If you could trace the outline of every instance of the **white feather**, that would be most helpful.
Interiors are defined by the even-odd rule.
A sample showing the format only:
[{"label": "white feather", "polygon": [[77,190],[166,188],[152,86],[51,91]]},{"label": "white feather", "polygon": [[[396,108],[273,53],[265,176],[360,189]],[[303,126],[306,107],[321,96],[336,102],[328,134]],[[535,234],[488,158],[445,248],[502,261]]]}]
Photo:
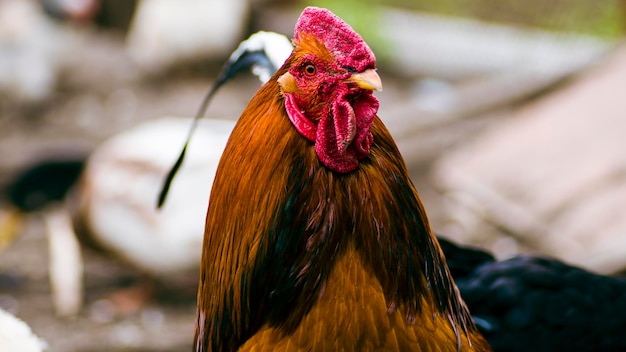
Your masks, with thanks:
[{"label": "white feather", "polygon": [[46,350],[47,344],[36,336],[25,322],[19,319],[0,308],[0,351],[5,352],[40,352]]},{"label": "white feather", "polygon": [[[259,52],[263,51],[276,69],[280,68],[289,56],[293,48],[290,40],[286,36],[274,32],[260,31],[250,36],[247,40],[241,42],[237,49],[230,56],[229,62],[233,62],[243,55],[247,52]],[[253,65],[252,71],[264,84],[273,75],[274,71],[259,65]]]}]

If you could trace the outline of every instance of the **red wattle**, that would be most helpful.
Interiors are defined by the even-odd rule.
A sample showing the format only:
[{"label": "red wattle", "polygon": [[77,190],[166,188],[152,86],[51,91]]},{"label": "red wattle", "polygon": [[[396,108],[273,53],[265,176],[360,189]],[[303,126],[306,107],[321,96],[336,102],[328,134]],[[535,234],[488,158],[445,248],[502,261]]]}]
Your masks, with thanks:
[{"label": "red wattle", "polygon": [[343,96],[339,96],[334,99],[328,113],[324,114],[318,122],[308,118],[298,106],[292,94],[285,94],[285,107],[290,120],[298,132],[304,137],[313,142],[316,153],[321,162],[327,167],[337,172],[346,173],[356,169],[360,160],[368,156],[373,139],[370,129],[379,105],[378,100],[371,94],[362,94],[353,100],[346,98],[347,92]]}]

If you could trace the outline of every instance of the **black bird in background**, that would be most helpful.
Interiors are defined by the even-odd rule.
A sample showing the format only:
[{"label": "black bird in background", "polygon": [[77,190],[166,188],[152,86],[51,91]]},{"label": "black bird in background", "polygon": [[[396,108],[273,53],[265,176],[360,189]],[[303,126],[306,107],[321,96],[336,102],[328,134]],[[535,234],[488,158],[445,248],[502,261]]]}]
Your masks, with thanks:
[{"label": "black bird in background", "polygon": [[60,202],[64,200],[69,189],[75,184],[81,173],[84,167],[87,156],[73,158],[43,159],[26,168],[16,175],[3,189],[3,196],[14,206],[24,212],[31,212],[41,210],[48,204],[52,202]]},{"label": "black bird in background", "polygon": [[495,261],[490,254],[477,248],[457,245],[439,237],[442,246],[456,283],[477,324],[495,351],[626,351],[626,278],[598,275],[553,259],[538,256],[522,255],[503,261]]}]

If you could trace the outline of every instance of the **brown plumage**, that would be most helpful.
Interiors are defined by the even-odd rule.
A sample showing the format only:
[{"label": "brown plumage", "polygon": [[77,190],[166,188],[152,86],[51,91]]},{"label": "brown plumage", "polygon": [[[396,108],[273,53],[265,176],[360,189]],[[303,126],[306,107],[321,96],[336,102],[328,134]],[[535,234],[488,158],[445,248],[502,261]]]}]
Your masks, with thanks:
[{"label": "brown plumage", "polygon": [[[490,350],[487,344],[477,331],[452,279],[403,160],[390,134],[378,117],[372,115],[371,126],[366,121],[368,112],[375,114],[378,104],[371,93],[380,83],[356,81],[362,71],[372,74],[375,62],[366,45],[358,49],[360,37],[327,10],[307,8],[296,26],[295,50],[284,65],[252,99],[238,121],[221,159],[213,186],[207,217],[199,286],[195,344],[196,351],[374,350],[423,351]],[[340,56],[344,51],[331,46],[346,37],[357,44],[357,63]],[[318,131],[307,134],[287,106],[289,99]],[[338,116],[344,110],[327,107],[344,104],[342,98],[354,108],[353,114]],[[322,27],[306,31],[307,15]],[[337,37],[319,38],[324,30],[340,32]],[[309,77],[305,73],[312,64],[317,70]],[[325,125],[324,117],[335,124],[321,132]],[[345,117],[347,126],[338,125]]]}]

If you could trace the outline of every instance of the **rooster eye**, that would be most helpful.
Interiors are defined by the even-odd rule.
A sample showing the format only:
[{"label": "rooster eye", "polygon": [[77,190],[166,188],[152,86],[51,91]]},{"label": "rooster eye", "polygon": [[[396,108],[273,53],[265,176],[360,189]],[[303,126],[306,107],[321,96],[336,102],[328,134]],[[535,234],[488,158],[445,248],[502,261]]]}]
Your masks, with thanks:
[{"label": "rooster eye", "polygon": [[315,74],[316,72],[316,68],[314,65],[310,64],[309,64],[305,66],[304,71],[307,76],[311,76]]}]

